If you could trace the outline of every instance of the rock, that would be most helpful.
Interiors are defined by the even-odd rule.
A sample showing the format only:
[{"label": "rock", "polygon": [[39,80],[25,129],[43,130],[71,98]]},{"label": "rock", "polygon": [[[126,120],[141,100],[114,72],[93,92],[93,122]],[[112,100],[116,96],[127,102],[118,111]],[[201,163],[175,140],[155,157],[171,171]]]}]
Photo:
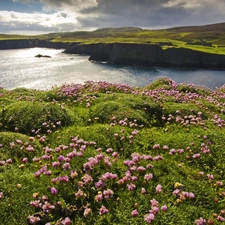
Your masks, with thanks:
[{"label": "rock", "polygon": [[34,57],[41,58],[52,58],[50,57],[52,56],[39,54]]}]

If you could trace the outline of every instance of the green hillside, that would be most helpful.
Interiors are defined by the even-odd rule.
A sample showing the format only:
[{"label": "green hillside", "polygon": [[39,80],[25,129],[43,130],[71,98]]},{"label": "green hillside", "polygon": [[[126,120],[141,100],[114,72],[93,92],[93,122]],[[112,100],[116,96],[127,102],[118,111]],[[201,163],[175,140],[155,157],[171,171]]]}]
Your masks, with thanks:
[{"label": "green hillside", "polygon": [[55,33],[36,36],[4,35],[0,35],[0,40],[5,39],[10,39],[33,38],[50,40],[56,42],[78,42],[87,44],[96,43],[148,43],[157,44],[161,45],[164,49],[172,47],[179,47],[217,54],[225,54],[225,23],[221,23],[217,24],[214,24],[202,26],[198,26],[178,27],[168,29],[154,30],[143,29],[134,27],[110,28],[104,28],[93,31],[81,31],[71,32]]}]

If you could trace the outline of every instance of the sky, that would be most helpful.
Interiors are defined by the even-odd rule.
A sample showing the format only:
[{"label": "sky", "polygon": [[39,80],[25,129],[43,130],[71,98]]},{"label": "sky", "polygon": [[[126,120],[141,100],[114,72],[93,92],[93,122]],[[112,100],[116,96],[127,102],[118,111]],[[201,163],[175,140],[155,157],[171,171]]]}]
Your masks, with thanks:
[{"label": "sky", "polygon": [[30,35],[72,31],[87,30],[94,30],[99,28],[114,27],[126,27],[130,26],[148,29],[157,29],[181,26],[198,25],[211,24],[216,23],[225,22],[225,0],[0,0],[0,33],[13,34],[30,34]]}]

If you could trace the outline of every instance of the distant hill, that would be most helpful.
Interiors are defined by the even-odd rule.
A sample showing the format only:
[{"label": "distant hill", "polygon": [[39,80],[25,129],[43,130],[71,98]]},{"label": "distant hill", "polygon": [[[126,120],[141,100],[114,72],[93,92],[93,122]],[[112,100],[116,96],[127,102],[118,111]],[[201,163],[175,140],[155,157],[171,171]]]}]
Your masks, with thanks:
[{"label": "distant hill", "polygon": [[225,32],[225,22],[221,23],[213,24],[206,25],[196,26],[189,26],[179,27],[175,27],[167,29],[165,30],[171,31],[188,32]]}]

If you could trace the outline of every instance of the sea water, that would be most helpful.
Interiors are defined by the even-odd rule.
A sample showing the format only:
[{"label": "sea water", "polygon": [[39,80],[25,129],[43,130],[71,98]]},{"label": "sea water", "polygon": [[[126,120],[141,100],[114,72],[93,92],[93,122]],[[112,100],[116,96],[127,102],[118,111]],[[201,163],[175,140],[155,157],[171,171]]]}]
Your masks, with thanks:
[{"label": "sea water", "polygon": [[[190,83],[199,85],[214,89],[225,84],[225,70],[211,70],[199,69],[177,68],[168,68],[150,67],[138,66],[116,65],[93,62],[88,60],[89,56],[69,55],[62,53],[63,49],[31,48],[30,49],[8,50],[0,50],[0,87],[9,90],[21,87],[44,90],[49,89],[55,86],[59,86],[64,84],[77,83],[82,84],[86,81],[106,81],[112,83],[120,83],[127,84],[134,87],[142,87],[152,82],[160,77],[167,77],[178,83]],[[40,58],[34,57],[39,54],[51,56],[51,58]]]}]

